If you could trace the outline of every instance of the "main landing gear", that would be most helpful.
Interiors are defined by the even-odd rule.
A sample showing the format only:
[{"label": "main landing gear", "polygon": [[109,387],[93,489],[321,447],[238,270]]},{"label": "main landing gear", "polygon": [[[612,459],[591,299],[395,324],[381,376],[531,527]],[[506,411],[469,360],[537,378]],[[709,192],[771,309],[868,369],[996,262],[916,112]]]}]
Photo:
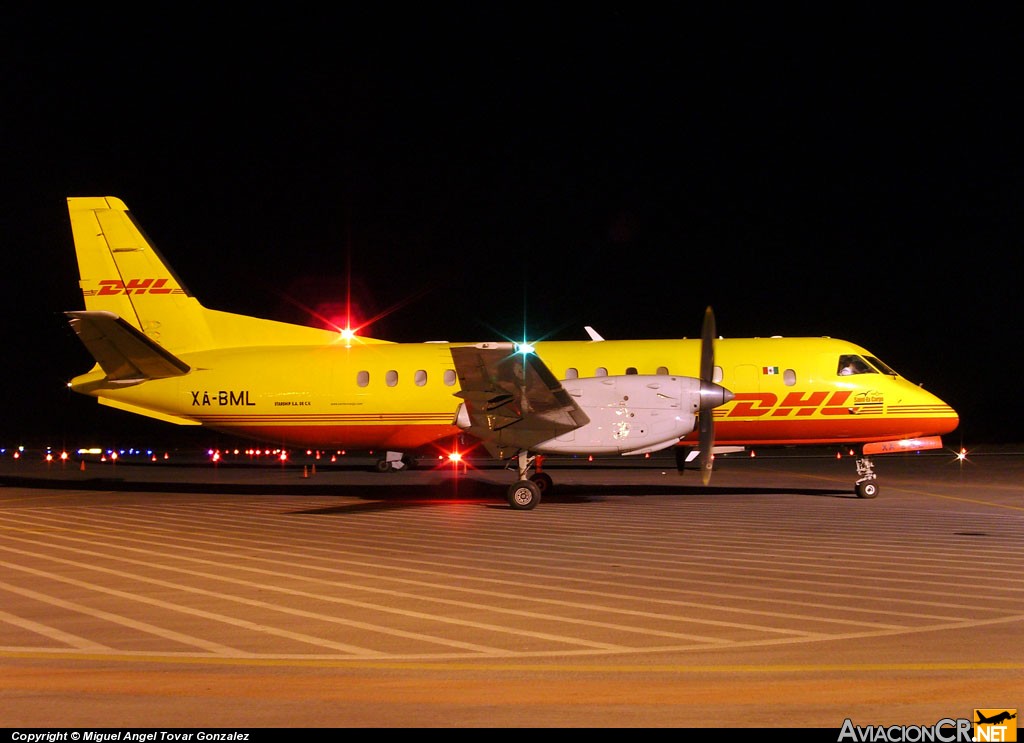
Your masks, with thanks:
[{"label": "main landing gear", "polygon": [[416,465],[416,461],[412,456],[404,454],[400,452],[388,451],[376,462],[376,470],[382,473],[414,469]]},{"label": "main landing gear", "polygon": [[873,463],[869,457],[864,456],[857,459],[856,462],[857,473],[860,477],[855,484],[855,492],[858,497],[868,499],[874,498],[878,495],[877,476],[874,471],[874,467]]},{"label": "main landing gear", "polygon": [[539,470],[530,475],[530,470],[538,464],[537,456],[530,456],[529,451],[521,450],[517,456],[517,463],[519,480],[509,487],[507,494],[507,501],[512,508],[518,510],[532,510],[540,503],[543,494],[549,492],[553,486],[552,478]]}]

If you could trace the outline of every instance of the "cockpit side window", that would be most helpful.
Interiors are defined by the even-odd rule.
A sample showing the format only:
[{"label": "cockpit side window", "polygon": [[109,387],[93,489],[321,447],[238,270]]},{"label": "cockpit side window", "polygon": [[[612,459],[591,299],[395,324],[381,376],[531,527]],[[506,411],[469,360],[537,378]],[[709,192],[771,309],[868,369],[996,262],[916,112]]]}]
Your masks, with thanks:
[{"label": "cockpit side window", "polygon": [[837,370],[837,374],[841,376],[868,373],[877,373],[859,355],[840,355],[839,362]]}]

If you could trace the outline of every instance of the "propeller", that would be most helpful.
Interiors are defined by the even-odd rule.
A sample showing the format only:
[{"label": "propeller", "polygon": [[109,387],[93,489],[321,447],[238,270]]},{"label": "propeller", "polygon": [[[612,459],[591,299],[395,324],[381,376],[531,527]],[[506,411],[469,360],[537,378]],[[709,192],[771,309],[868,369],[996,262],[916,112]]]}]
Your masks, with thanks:
[{"label": "propeller", "polygon": [[714,351],[715,321],[712,308],[708,306],[705,312],[702,329],[701,340],[700,373],[700,406],[698,418],[699,432],[699,459],[702,476],[702,481],[705,486],[709,484],[713,466],[714,428],[713,409],[733,399],[732,392],[713,382],[714,368]]}]

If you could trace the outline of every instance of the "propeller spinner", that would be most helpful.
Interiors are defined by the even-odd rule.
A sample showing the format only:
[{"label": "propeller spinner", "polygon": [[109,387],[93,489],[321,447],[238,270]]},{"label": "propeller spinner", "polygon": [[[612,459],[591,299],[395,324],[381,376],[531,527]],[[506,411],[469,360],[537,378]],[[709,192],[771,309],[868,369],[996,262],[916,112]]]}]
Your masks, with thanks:
[{"label": "propeller spinner", "polygon": [[714,429],[713,409],[732,400],[734,396],[732,392],[713,382],[714,368],[714,347],[715,323],[713,309],[709,306],[706,310],[702,327],[700,367],[700,391],[701,399],[698,419],[699,431],[699,459],[703,485],[709,485],[713,464]]}]

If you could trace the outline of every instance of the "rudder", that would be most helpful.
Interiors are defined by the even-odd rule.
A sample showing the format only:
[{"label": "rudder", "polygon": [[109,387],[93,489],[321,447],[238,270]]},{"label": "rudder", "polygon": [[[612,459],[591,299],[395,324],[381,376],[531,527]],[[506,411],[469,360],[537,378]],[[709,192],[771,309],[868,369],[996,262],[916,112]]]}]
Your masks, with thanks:
[{"label": "rudder", "polygon": [[112,312],[169,351],[178,352],[201,349],[211,346],[210,331],[204,319],[204,308],[187,291],[173,271],[135,223],[122,199],[107,197],[72,197],[67,199],[80,276],[80,287],[87,310]]}]

